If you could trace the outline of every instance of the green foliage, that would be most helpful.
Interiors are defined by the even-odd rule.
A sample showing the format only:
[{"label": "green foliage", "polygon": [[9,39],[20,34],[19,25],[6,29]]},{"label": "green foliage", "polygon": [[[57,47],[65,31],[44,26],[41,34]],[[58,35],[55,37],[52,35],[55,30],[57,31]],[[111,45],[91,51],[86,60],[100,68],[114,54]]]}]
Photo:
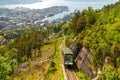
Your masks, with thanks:
[{"label": "green foliage", "polygon": [[[7,31],[0,34],[3,35],[9,42],[8,44],[4,46],[0,46],[0,78],[1,80],[5,80],[9,78],[9,76],[11,76],[14,72],[15,69],[19,63],[28,61],[30,64],[30,60],[35,58],[41,55],[41,49],[42,45],[44,45],[45,38],[46,40],[50,34],[51,36],[51,29],[47,30],[49,29],[46,29],[50,27],[43,28],[45,27],[42,28],[38,27],[32,27],[30,28],[26,28],[19,30],[14,31],[10,31],[10,34],[9,31]],[[16,36],[15,34],[20,34]]]},{"label": "green foliage", "polygon": [[[0,54],[0,79],[4,80],[8,79],[8,75],[11,70],[10,64],[11,63],[7,61],[8,59],[4,57],[3,58]],[[7,62],[7,63],[6,64],[6,62]],[[8,63],[9,63],[9,64],[8,65]]]},{"label": "green foliage", "polygon": [[96,12],[91,8],[93,7],[88,7],[88,10],[83,10],[82,14],[84,15],[86,20],[87,26],[90,26],[96,22],[97,16]]},{"label": "green foliage", "polygon": [[79,79],[82,80],[91,80],[91,78],[83,73],[83,72],[76,70],[76,73]]},{"label": "green foliage", "polygon": [[[120,17],[120,10],[119,6],[120,8],[120,4],[119,2],[114,5],[105,6],[101,11],[94,11],[91,7],[87,8],[89,9],[83,10],[82,14],[78,13],[82,16],[79,16],[79,18],[84,17],[86,22],[85,28],[80,31],[80,29],[77,35],[78,35],[76,42],[76,44],[80,44],[88,48],[89,48],[93,55],[92,54],[92,59],[95,67],[96,66],[103,66],[103,64],[105,60],[106,57],[109,57],[109,62],[115,67],[119,67],[118,64],[119,64],[120,50],[120,30],[119,26],[120,22],[120,18],[117,17]],[[71,21],[71,24],[77,24],[75,20],[75,22]],[[76,15],[73,17],[77,17]],[[78,21],[79,23],[81,22],[79,21]],[[76,14],[78,14],[77,12]],[[84,21],[83,19],[82,21]],[[74,33],[76,33],[75,31]]]},{"label": "green foliage", "polygon": [[117,66],[120,67],[120,58],[119,56],[116,60],[117,62]]},{"label": "green foliage", "polygon": [[49,71],[48,69],[48,74],[52,74],[56,72],[54,71],[57,71],[56,67],[56,63],[52,61],[51,60]]},{"label": "green foliage", "polygon": [[[81,15],[79,11],[76,11],[74,15],[74,16],[69,24],[70,30],[69,31],[76,34],[80,32],[85,28],[86,22],[84,15],[83,17],[82,14]],[[65,24],[68,25],[68,24],[69,23]]]},{"label": "green foliage", "polygon": [[74,36],[74,34],[70,34],[72,35],[66,36],[66,46],[70,46],[73,40]]},{"label": "green foliage", "polygon": [[61,53],[61,49],[59,45],[60,45],[60,44],[63,39],[64,38],[58,38],[60,39],[56,39],[58,40],[57,45],[55,42],[56,46],[56,51],[55,49],[56,53],[55,51],[52,55],[51,54],[49,58],[52,59],[50,63],[50,65],[46,75],[45,80],[63,80],[63,77],[62,68],[60,64],[61,62],[60,63],[60,58],[61,54],[59,53]]},{"label": "green foliage", "polygon": [[[75,36],[70,39],[68,38],[67,42],[66,42],[69,46],[72,42],[72,38],[76,37],[77,36],[76,44],[79,44],[88,48],[91,52],[92,53],[91,66],[95,68],[93,69],[98,69],[96,68],[100,67],[102,68],[106,62],[105,60],[108,56],[109,60],[107,62],[113,66],[113,68],[119,68],[120,66],[120,2],[117,2],[117,3],[106,6],[103,7],[103,9],[94,11],[91,7],[87,7],[89,8],[84,10],[80,13],[79,11],[75,13],[73,18],[72,19],[69,23],[69,26],[71,26],[66,29],[68,29],[67,32],[68,34],[66,35],[75,34],[73,35]],[[110,69],[107,71],[111,70],[112,72],[112,69]],[[116,79],[111,79],[113,80],[117,79],[115,78]],[[68,24],[67,22],[66,26]],[[83,27],[80,26],[83,25]],[[105,71],[107,72],[106,69]],[[105,80],[107,79],[102,79]]]},{"label": "green foliage", "polygon": [[78,33],[82,31],[85,27],[86,23],[85,18],[86,17],[82,16],[78,19],[76,25],[77,23],[76,28],[76,32]]},{"label": "green foliage", "polygon": [[11,47],[12,47],[18,50],[17,54],[17,58],[18,62],[24,62],[29,60],[30,59],[36,58],[37,56],[41,55],[41,47],[44,43],[44,39],[48,38],[50,32],[46,29],[47,30],[43,30],[39,31],[39,27],[37,31],[36,28],[31,30],[27,30],[26,29],[27,33],[24,33],[22,34],[11,43]]},{"label": "green foliage", "polygon": [[59,24],[55,24],[51,27],[53,28],[53,32],[56,33],[60,32],[62,29],[62,27],[64,23],[57,23]]},{"label": "green foliage", "polygon": [[11,49],[11,50],[5,46],[0,46],[0,79],[3,80],[7,80],[10,75],[12,74],[14,69],[17,62],[16,57],[15,59],[16,55],[16,51],[17,52],[15,49]]},{"label": "green foliage", "polygon": [[113,67],[109,65],[105,65],[104,68],[104,69],[101,75],[100,76],[100,80],[119,80],[118,77],[118,75],[116,71]]},{"label": "green foliage", "polygon": [[69,29],[71,22],[69,22],[71,21],[67,22],[62,26],[63,33],[66,34],[69,32],[71,31],[67,31],[71,29]]}]

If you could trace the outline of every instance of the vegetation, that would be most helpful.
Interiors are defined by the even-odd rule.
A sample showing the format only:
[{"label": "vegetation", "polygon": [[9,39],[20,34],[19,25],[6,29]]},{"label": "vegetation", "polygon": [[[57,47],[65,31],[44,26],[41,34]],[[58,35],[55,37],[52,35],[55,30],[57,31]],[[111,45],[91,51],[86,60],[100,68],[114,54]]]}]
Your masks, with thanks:
[{"label": "vegetation", "polygon": [[[120,2],[117,2],[117,3],[113,5],[113,4],[106,6],[104,6],[102,10],[93,10],[90,6],[89,8],[82,11],[83,12],[76,11],[72,20],[63,25],[63,29],[64,29],[68,30],[64,32],[68,35],[69,35],[73,34],[75,38],[77,36],[76,44],[79,45],[85,46],[86,47],[90,50],[92,54],[91,63],[91,67],[95,70],[97,70],[99,68],[103,69],[103,74],[102,76],[106,76],[110,74],[105,74],[104,75],[104,70],[106,71],[106,69],[104,69],[103,68],[105,63],[109,63],[109,65],[111,65],[116,72],[114,73],[118,76],[117,74],[119,73],[117,69],[120,67],[119,63],[120,63],[119,59],[120,57],[120,24],[119,26],[120,22]],[[110,75],[112,76],[110,77],[115,77],[115,78],[108,78],[108,80],[113,80],[113,79],[117,80],[116,76]],[[72,41],[73,37],[68,40],[69,41],[73,42]],[[103,78],[99,78],[104,80]],[[106,60],[107,58],[107,62]],[[109,67],[108,68],[109,70]]]},{"label": "vegetation", "polygon": [[91,78],[87,75],[77,69],[76,66],[73,66],[74,70],[75,70],[76,74],[80,80],[91,80]]},{"label": "vegetation", "polygon": [[[57,74],[55,80],[57,79],[60,74],[62,76],[58,78],[62,80],[63,79],[61,66],[59,65],[60,63],[60,55],[59,57],[60,50],[59,46],[61,42],[62,38],[61,38],[58,40],[55,39],[58,38],[61,36],[62,36],[60,31],[62,30],[61,26],[64,24],[62,23],[58,24],[52,25],[40,27],[39,26],[28,28],[23,28],[15,30],[2,32],[0,34],[1,35],[8,41],[8,44],[6,45],[1,45],[0,48],[0,79],[2,80],[6,80],[8,79],[13,80],[11,79],[19,80],[24,79],[26,80],[30,78],[33,79],[38,79],[38,76],[42,77],[39,79],[53,79],[53,73],[55,73]],[[52,38],[55,37],[55,33],[59,35],[56,35],[56,38]],[[36,66],[38,66],[37,71],[35,70],[36,68]],[[38,60],[43,60],[43,62],[41,61]],[[31,67],[33,68],[31,71]],[[45,63],[44,61],[45,59]],[[47,60],[49,61],[46,61]]]},{"label": "vegetation", "polygon": [[91,78],[83,73],[84,72],[79,71],[77,72],[76,72],[79,79],[82,80],[91,80]]},{"label": "vegetation", "polygon": [[8,48],[4,46],[0,46],[0,78],[1,80],[5,80],[9,78],[10,77],[7,75],[11,75],[13,72],[13,68],[14,70],[16,63],[17,65],[17,61],[15,57],[16,57],[16,53],[17,53],[16,49],[11,49],[11,50]]},{"label": "vegetation", "polygon": [[31,62],[29,66],[17,73],[12,75],[13,76],[9,79],[12,80],[22,80],[20,79],[29,80],[29,79],[36,80],[38,79],[43,80],[47,80],[47,79],[49,80],[53,78],[54,77],[50,75],[53,75],[55,73],[57,74],[55,75],[60,74],[55,72],[59,71],[57,72],[60,72],[60,69],[57,69],[58,65],[56,68],[57,62],[58,61],[54,62],[54,60],[52,56],[54,55],[55,49],[55,41],[57,40],[53,39],[49,39],[51,40],[46,40],[45,39],[44,44],[41,48],[41,56],[39,57],[36,58],[38,59],[31,61]]},{"label": "vegetation", "polygon": [[63,80],[63,76],[61,64],[60,57],[61,57],[60,54],[61,53],[60,44],[62,40],[62,38],[60,38],[56,41],[55,42],[57,43],[55,52],[49,57],[53,59],[51,60],[49,68],[46,75],[46,79],[44,80]]},{"label": "vegetation", "polygon": [[[117,3],[113,5],[113,4],[106,6],[105,6],[100,10],[94,10],[90,7],[89,7],[81,12],[77,11],[75,11],[74,16],[70,21],[63,23],[56,24],[43,27],[39,27],[24,28],[16,30],[3,32],[0,32],[0,35],[4,36],[7,41],[10,42],[6,45],[1,45],[0,48],[0,79],[3,80],[7,80],[11,75],[15,76],[15,72],[18,67],[27,62],[31,66],[31,61],[33,61],[40,57],[44,59],[42,52],[42,51],[46,50],[44,51],[50,50],[50,52],[46,52],[48,56],[45,59],[48,59],[48,61],[45,65],[43,61],[39,64],[35,64],[33,67],[37,67],[38,70],[43,70],[41,71],[37,71],[33,72],[31,70],[31,73],[35,73],[34,75],[30,74],[30,78],[34,77],[35,79],[40,75],[44,76],[43,79],[50,80],[63,80],[62,70],[60,64],[60,55],[59,53],[61,52],[59,46],[61,42],[62,39],[60,37],[63,35],[60,33],[64,33],[66,36],[66,45],[69,46],[72,42],[74,37],[77,37],[76,42],[77,45],[81,45],[84,46],[90,50],[92,54],[91,63],[91,67],[96,71],[100,68],[102,72],[102,73],[99,78],[101,80],[119,80],[120,78],[120,13],[120,2],[117,2]],[[84,75],[80,72],[76,72],[82,80],[86,80],[85,79],[89,80],[90,78]],[[57,34],[57,38],[53,39],[48,38],[54,33]],[[23,79],[27,79],[25,80],[29,79],[23,76],[22,78],[18,77],[14,78],[20,80]],[[27,71],[28,73],[32,67],[28,68]],[[43,75],[42,72],[42,71],[46,71]],[[23,75],[21,71],[19,75]],[[45,66],[47,67],[41,67],[41,65]],[[56,74],[56,77],[54,77],[54,74]]]},{"label": "vegetation", "polygon": [[105,65],[105,66],[101,75],[100,76],[100,80],[119,80],[118,77],[116,70],[115,71],[113,67],[109,65]]},{"label": "vegetation", "polygon": [[[0,46],[0,79],[5,80],[9,78],[9,76],[13,74],[15,69],[22,63],[25,62],[30,62],[28,61],[33,60],[39,56],[41,56],[41,48],[44,44],[45,38],[46,40],[51,33],[50,32],[51,30],[48,31],[47,29],[41,29],[41,27],[34,27],[30,28],[27,28],[19,30],[13,31],[12,30],[10,34],[9,31],[1,33],[1,35],[2,35],[10,42],[6,45],[4,45]],[[16,35],[17,34],[19,35]]]}]

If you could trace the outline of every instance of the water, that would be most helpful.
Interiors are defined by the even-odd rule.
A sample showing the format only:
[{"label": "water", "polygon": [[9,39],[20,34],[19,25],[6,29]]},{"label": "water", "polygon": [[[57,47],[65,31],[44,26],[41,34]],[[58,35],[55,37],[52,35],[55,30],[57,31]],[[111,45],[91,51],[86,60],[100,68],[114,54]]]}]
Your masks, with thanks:
[{"label": "water", "polygon": [[[35,2],[39,0],[31,0],[29,0],[34,2],[30,3],[26,3],[25,5],[25,0],[20,0],[23,1],[24,1],[24,3],[14,4],[10,5],[12,4],[8,5],[7,4],[5,5],[1,5],[0,3],[0,7],[9,8],[23,7],[33,9],[41,9],[50,7],[55,6],[66,6],[70,9],[69,10],[68,12],[64,12],[56,15],[52,17],[47,18],[45,19],[51,20],[62,17],[67,14],[74,12],[75,10],[79,10],[82,11],[83,9],[87,9],[89,5],[90,6],[94,8],[92,9],[100,9],[105,5],[106,5],[117,2],[118,1],[120,0],[40,0],[38,1],[40,2]],[[28,2],[30,1],[28,0],[27,0]],[[7,0],[2,0],[5,1]],[[12,0],[14,1],[16,0]]]},{"label": "water", "polygon": [[8,5],[9,3],[9,5],[22,4],[28,4],[38,2],[43,1],[41,0],[0,0],[0,5]]}]

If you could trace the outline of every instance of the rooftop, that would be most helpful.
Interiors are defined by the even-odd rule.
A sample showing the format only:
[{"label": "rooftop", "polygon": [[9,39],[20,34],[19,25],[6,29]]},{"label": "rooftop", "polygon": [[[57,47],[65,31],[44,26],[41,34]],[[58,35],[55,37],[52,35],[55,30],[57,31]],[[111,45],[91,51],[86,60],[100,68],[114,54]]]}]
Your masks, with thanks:
[{"label": "rooftop", "polygon": [[63,48],[64,55],[65,54],[73,54],[73,53],[70,48],[67,47]]}]

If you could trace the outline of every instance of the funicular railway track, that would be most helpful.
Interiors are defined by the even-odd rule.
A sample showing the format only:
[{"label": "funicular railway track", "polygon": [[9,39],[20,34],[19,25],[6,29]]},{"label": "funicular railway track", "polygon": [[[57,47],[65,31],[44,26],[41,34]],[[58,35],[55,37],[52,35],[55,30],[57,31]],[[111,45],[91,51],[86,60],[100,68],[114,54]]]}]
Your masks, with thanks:
[{"label": "funicular railway track", "polygon": [[[65,65],[65,57],[62,55],[61,59],[62,57],[62,64],[64,64],[64,65],[63,69],[64,67],[63,73],[65,73],[64,76],[64,80],[79,80],[79,79],[74,70],[71,65],[70,67],[69,65],[69,68],[66,63]],[[65,36],[64,39],[62,42],[60,46],[63,52],[63,48],[65,48],[65,44],[66,38]],[[63,54],[64,53],[66,52],[61,53]],[[64,54],[64,55],[65,55],[66,54]]]},{"label": "funicular railway track", "polygon": [[67,80],[79,80],[76,74],[72,68],[66,68],[65,70],[67,78]]}]

